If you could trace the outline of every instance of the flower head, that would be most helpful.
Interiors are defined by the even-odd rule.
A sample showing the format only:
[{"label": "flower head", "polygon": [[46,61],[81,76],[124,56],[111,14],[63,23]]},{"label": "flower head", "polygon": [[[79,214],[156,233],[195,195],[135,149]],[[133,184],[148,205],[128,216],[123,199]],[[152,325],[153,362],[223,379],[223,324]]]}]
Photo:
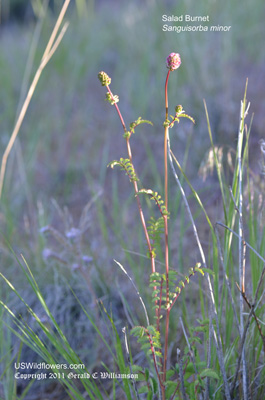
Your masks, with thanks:
[{"label": "flower head", "polygon": [[99,71],[98,77],[103,87],[104,86],[109,86],[111,82],[111,78],[103,71],[101,71],[100,73]]},{"label": "flower head", "polygon": [[170,54],[167,58],[167,68],[171,70],[170,71],[176,70],[181,64],[181,59],[179,54],[177,53],[170,53]]},{"label": "flower head", "polygon": [[114,94],[111,95],[108,91],[106,94],[106,98],[105,100],[109,102],[111,105],[115,105],[114,104],[119,102],[119,96],[117,95],[112,95]]}]

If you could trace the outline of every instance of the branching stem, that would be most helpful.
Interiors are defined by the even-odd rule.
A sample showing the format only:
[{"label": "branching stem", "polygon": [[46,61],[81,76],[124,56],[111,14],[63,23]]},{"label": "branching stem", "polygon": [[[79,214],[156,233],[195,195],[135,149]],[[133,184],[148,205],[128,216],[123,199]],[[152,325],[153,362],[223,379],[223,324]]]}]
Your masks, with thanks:
[{"label": "branching stem", "polygon": [[[144,232],[151,260],[151,270],[153,274],[155,271],[155,259],[152,251],[152,247],[147,229],[147,228],[142,208],[140,200],[138,194],[139,193],[138,186],[136,181],[133,181],[133,184],[137,202],[138,209],[139,211],[140,217]],[[123,127],[124,133],[128,132],[127,131],[125,123],[121,113],[117,104],[114,99],[114,97],[108,85],[107,84],[107,89],[111,97],[114,102],[115,107]],[[130,161],[133,167],[132,158],[132,153],[130,143],[129,141],[130,137],[127,137],[126,140],[127,150]]]}]

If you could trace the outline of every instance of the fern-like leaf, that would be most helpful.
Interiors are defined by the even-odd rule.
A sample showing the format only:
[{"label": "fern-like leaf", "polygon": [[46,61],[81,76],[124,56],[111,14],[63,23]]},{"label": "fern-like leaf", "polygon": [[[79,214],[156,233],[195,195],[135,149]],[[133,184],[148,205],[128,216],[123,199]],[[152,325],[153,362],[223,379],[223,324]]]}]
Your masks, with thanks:
[{"label": "fern-like leaf", "polygon": [[[141,350],[147,351],[148,354],[152,354],[154,358],[156,355],[158,358],[162,358],[162,354],[161,351],[162,347],[160,339],[160,334],[158,330],[152,325],[151,325],[146,328],[142,326],[137,326],[133,328],[132,327],[131,334],[134,336],[138,338],[137,341],[141,346]],[[158,366],[159,361],[156,361]]]},{"label": "fern-like leaf", "polygon": [[156,250],[160,245],[161,236],[163,235],[164,231],[164,217],[159,217],[161,218],[156,219],[153,217],[152,216],[148,222],[148,224],[147,228],[150,239],[152,241],[153,247],[152,254],[153,252],[154,259],[156,256]]},{"label": "fern-like leaf", "polygon": [[142,189],[138,192],[141,193],[149,195],[152,200],[154,200],[157,205],[162,216],[166,216],[167,218],[169,217],[169,213],[166,208],[164,204],[164,202],[161,196],[156,192],[150,189]]},{"label": "fern-like leaf", "polygon": [[178,122],[179,124],[179,119],[182,118],[186,118],[188,119],[195,124],[195,120],[192,117],[185,113],[182,106],[180,105],[179,105],[175,107],[175,109],[176,113],[174,117],[171,115],[172,122],[168,123],[169,128],[172,128],[174,126],[175,122]]},{"label": "fern-like leaf", "polygon": [[[185,276],[185,280],[180,280],[178,283],[177,280],[178,273],[173,270],[169,270],[168,275],[168,286],[169,290],[167,294],[167,292],[165,283],[167,279],[165,274],[161,274],[157,272],[150,274],[150,283],[149,285],[153,291],[152,298],[153,302],[157,303],[157,300],[159,293],[161,297],[161,309],[166,310],[169,308],[171,309],[177,299],[183,290],[190,282],[191,277],[197,272],[203,273],[200,268],[201,264],[197,263],[195,267],[189,269],[189,275]],[[157,309],[159,305],[155,304],[154,308]],[[152,289],[156,286],[156,290]],[[160,288],[157,286],[160,285]]]},{"label": "fern-like leaf", "polygon": [[116,165],[120,166],[121,169],[124,170],[127,175],[128,175],[131,182],[133,181],[137,181],[139,180],[136,174],[133,166],[130,160],[128,159],[119,158],[121,159],[119,160],[115,160],[108,164],[108,167],[110,167],[113,169]]},{"label": "fern-like leaf", "polygon": [[141,124],[148,124],[153,125],[153,123],[152,122],[148,120],[143,120],[140,116],[138,119],[130,124],[130,131],[131,133],[135,133],[135,128]]}]

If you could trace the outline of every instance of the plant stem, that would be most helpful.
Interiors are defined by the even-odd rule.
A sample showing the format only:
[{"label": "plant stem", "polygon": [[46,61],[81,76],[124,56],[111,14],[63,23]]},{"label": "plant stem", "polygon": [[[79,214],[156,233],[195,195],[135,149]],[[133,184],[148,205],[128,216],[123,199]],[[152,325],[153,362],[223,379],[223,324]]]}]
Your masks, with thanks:
[{"label": "plant stem", "polygon": [[[165,247],[165,259],[166,281],[166,302],[168,307],[166,313],[165,336],[164,361],[163,372],[163,380],[166,381],[166,371],[167,359],[168,345],[169,323],[170,310],[169,305],[169,281],[168,277],[169,265],[169,259],[168,236],[168,217],[166,214],[164,217]],[[165,119],[164,142],[164,169],[165,175],[164,179],[165,189],[165,203],[166,211],[168,211],[168,164],[167,159],[168,147],[167,149],[168,143],[168,127],[167,123],[168,117],[168,81],[170,73],[170,69],[167,74],[165,85]]]},{"label": "plant stem", "polygon": [[[138,195],[139,189],[138,191],[138,186],[136,181],[133,181],[134,189],[136,197],[138,207],[141,221],[143,227],[146,240],[151,260],[151,269],[153,274],[155,271],[155,259],[153,255],[152,248],[152,247],[147,229],[145,220],[140,200]],[[128,137],[126,140],[128,155],[131,163],[133,166],[132,159],[132,154],[129,139]]]},{"label": "plant stem", "polygon": [[151,345],[151,349],[154,365],[159,382],[161,388],[162,394],[162,396],[163,400],[165,399],[165,387],[162,380],[161,379],[158,369],[157,363],[156,361],[155,350],[153,345],[153,341],[151,336],[147,329],[146,328],[146,333],[149,339],[150,345]]},{"label": "plant stem", "polygon": [[[153,274],[155,271],[155,259],[152,251],[152,247],[147,229],[147,228],[142,208],[140,200],[138,194],[139,193],[138,186],[136,181],[133,181],[133,184],[135,193],[141,221],[143,228],[150,256],[151,262],[151,269]],[[123,127],[124,133],[128,133],[127,132],[126,126],[121,113],[117,104],[118,103],[114,103],[117,112]],[[129,143],[130,136],[126,138],[126,140],[127,150],[130,161],[133,167],[132,158],[132,153],[131,149],[130,142]],[[107,89],[112,99],[113,101],[114,99],[112,92],[107,84]]]},{"label": "plant stem", "polygon": [[[168,126],[169,125],[165,124],[164,139],[164,159],[165,179],[164,183],[165,187],[165,206],[167,210],[168,208],[168,175],[167,156],[167,140],[168,130]],[[170,73],[170,69],[167,74],[165,85],[165,122],[167,122],[168,118],[168,91],[167,89],[168,85],[168,81]]]}]

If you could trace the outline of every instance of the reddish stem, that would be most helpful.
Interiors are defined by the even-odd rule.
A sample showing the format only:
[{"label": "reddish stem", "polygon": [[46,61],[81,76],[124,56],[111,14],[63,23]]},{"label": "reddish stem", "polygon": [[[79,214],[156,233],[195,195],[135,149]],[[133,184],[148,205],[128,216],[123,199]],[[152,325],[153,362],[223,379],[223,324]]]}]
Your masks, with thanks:
[{"label": "reddish stem", "polygon": [[[167,123],[168,119],[168,81],[170,73],[170,69],[167,74],[165,85],[165,119],[164,142],[164,158],[165,180],[165,203],[166,211],[168,211],[168,172],[167,151],[167,147],[168,127]],[[164,216],[165,248],[165,258],[166,280],[166,304],[169,308],[169,281],[168,275],[169,267],[169,259],[168,236],[168,220],[167,215]],[[166,370],[168,347],[169,323],[170,310],[171,309],[167,308],[166,316],[165,337],[164,357],[163,376],[163,380],[166,381]]]},{"label": "reddish stem", "polygon": [[[136,196],[137,203],[139,211],[140,217],[144,231],[145,236],[151,260],[151,269],[153,274],[155,271],[155,261],[152,250],[152,247],[147,229],[145,220],[140,200],[138,195],[139,189],[138,191],[138,186],[136,181],[133,181],[134,189]],[[132,154],[130,145],[129,140],[127,137],[126,141],[129,158],[132,165]]]},{"label": "reddish stem", "polygon": [[165,391],[165,387],[162,381],[159,373],[157,364],[155,354],[155,350],[154,348],[152,339],[150,334],[147,329],[146,332],[146,333],[149,339],[153,360],[156,372],[160,385],[161,389],[163,393],[163,399],[164,397]]},{"label": "reddish stem", "polygon": [[[164,157],[165,177],[165,202],[166,210],[168,207],[168,177],[167,158],[167,142],[168,126],[165,124],[164,140]],[[168,92],[167,87],[168,89],[168,82],[170,73],[170,69],[167,74],[165,85],[165,122],[166,123],[168,119]]]},{"label": "reddish stem", "polygon": [[116,103],[112,93],[108,85],[106,86],[109,93],[111,97],[114,102],[114,105],[121,121],[124,131],[125,133],[126,131],[126,126],[125,124],[122,116],[118,106],[117,103]]},{"label": "reddish stem", "polygon": [[[136,196],[137,203],[139,211],[140,217],[144,232],[151,260],[151,269],[153,274],[155,271],[155,261],[152,250],[152,247],[147,229],[145,220],[140,200],[138,194],[139,193],[138,186],[136,181],[133,181],[134,189]],[[114,104],[119,117],[125,133],[127,132],[125,123],[123,119],[122,115],[116,102]],[[126,140],[128,156],[133,167],[132,158],[132,153],[129,140],[130,137],[127,137]],[[112,93],[108,85],[107,84],[107,89],[113,101],[114,101],[114,98]]]}]

